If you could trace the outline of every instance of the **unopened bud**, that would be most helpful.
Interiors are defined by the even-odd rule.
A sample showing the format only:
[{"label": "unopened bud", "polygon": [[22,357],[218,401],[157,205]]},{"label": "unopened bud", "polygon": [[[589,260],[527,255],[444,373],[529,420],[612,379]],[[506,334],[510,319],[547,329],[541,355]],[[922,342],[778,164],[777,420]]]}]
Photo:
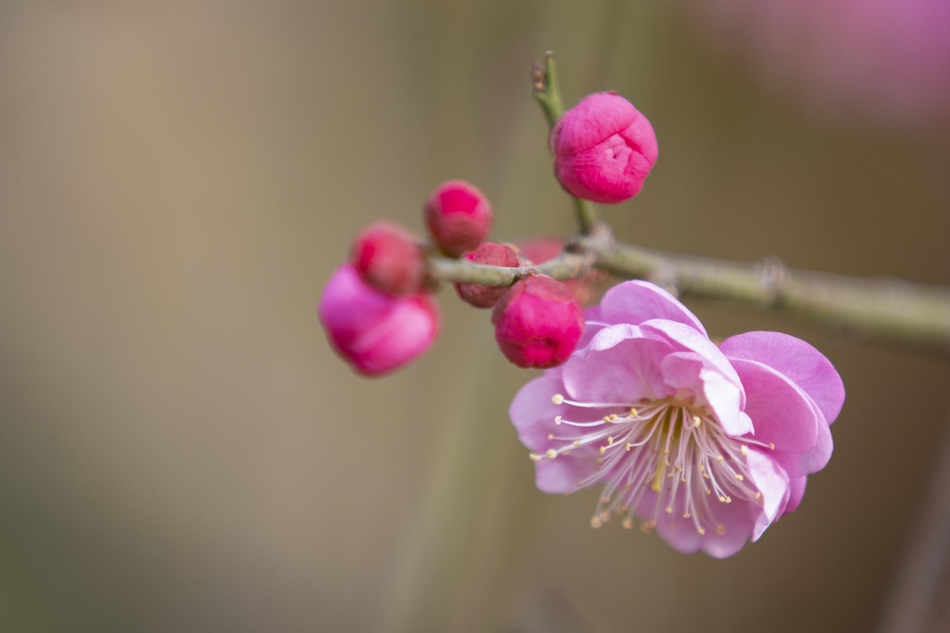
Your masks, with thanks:
[{"label": "unopened bud", "polygon": [[493,215],[489,202],[482,192],[471,184],[461,180],[453,180],[444,183],[434,190],[425,204],[425,222],[434,241],[441,251],[447,255],[457,257],[468,251],[474,250],[487,236],[491,227]]},{"label": "unopened bud", "polygon": [[635,196],[640,190],[658,156],[657,140],[651,124],[630,102],[613,92],[591,94],[562,115],[552,130],[551,147],[554,157],[555,174],[562,187],[576,197],[600,203],[618,203]]},{"label": "unopened bud", "polygon": [[[475,263],[480,264],[504,267],[517,267],[520,263],[516,253],[509,245],[489,242],[482,242],[475,251],[466,255],[467,259]],[[505,286],[495,287],[476,284],[454,284],[460,298],[471,305],[480,308],[491,308],[509,288]]]},{"label": "unopened bud", "polygon": [[397,297],[382,292],[366,284],[351,264],[340,267],[329,280],[321,297],[318,314],[329,341],[335,352],[359,373],[368,376],[382,375],[409,363],[428,349],[438,334],[440,319],[436,305],[428,295]]},{"label": "unopened bud", "polygon": [[364,280],[373,287],[392,295],[416,295],[424,288],[426,267],[424,252],[412,235],[399,226],[389,222],[379,221],[371,224],[362,231],[354,242],[351,253],[351,262]]},{"label": "unopened bud", "polygon": [[532,276],[518,282],[496,303],[492,316],[497,343],[508,360],[519,367],[530,368],[549,368],[563,363],[573,353],[584,330],[585,322],[581,306],[565,284],[545,276]]}]

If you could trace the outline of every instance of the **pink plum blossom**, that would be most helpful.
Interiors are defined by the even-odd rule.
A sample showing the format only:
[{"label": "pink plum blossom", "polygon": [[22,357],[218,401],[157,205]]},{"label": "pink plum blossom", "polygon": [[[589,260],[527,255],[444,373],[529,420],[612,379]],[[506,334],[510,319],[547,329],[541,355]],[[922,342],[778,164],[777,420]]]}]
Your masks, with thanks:
[{"label": "pink plum blossom", "polygon": [[430,347],[438,333],[440,321],[436,305],[427,294],[398,298],[367,285],[353,266],[346,264],[337,269],[326,285],[319,305],[318,314],[330,344],[339,356],[350,364],[357,372],[366,376],[378,376],[394,370],[412,361]]},{"label": "pink plum blossom", "polygon": [[658,157],[657,140],[650,122],[627,100],[613,92],[590,94],[561,116],[553,128],[550,141],[554,160],[555,175],[564,189],[576,197],[600,203],[618,203],[637,195]]},{"label": "pink plum blossom", "polygon": [[730,557],[801,503],[807,476],[825,467],[833,450],[830,428],[844,402],[844,388],[836,369],[819,351],[801,340],[780,333],[752,332],[728,338],[717,348],[695,316],[669,293],[648,282],[628,281],[608,290],[599,306],[587,309],[587,332],[569,361],[523,386],[510,407],[510,417],[536,465],[536,484],[545,493],[571,493],[583,488],[603,486],[591,523],[596,528],[616,514],[627,529],[638,516],[645,531],[655,530],[671,546],[684,553],[703,551],[716,558]]}]

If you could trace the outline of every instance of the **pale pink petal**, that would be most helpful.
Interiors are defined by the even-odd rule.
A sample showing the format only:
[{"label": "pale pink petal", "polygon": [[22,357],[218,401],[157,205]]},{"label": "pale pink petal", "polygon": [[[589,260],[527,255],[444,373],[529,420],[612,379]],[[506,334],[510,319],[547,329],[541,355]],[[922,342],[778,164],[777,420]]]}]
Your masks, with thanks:
[{"label": "pale pink petal", "polygon": [[756,541],[777,518],[789,499],[789,477],[781,467],[777,465],[773,459],[753,449],[749,451],[746,457],[747,466],[752,482],[761,494],[762,510],[756,521],[752,536],[752,542]]},{"label": "pale pink petal", "polygon": [[570,493],[578,490],[578,482],[598,472],[597,456],[594,451],[584,451],[585,455],[583,459],[576,452],[572,452],[570,456],[561,456],[552,460],[545,458],[535,463],[536,469],[536,485],[542,492],[556,494]]},{"label": "pale pink petal", "polygon": [[704,358],[704,362],[709,369],[714,369],[724,378],[740,389],[740,409],[744,409],[745,401],[745,395],[742,389],[742,383],[728,359],[722,353],[717,346],[704,335],[692,327],[684,324],[660,319],[643,322],[640,326],[645,336],[655,335],[661,337],[675,347],[676,351],[695,352]]},{"label": "pale pink petal", "polygon": [[845,390],[839,374],[829,360],[810,344],[791,336],[775,332],[751,332],[727,338],[719,348],[728,357],[757,361],[771,367],[786,376],[795,383],[812,398],[821,410],[828,424],[832,424],[840,412],[845,398]]},{"label": "pale pink petal", "polygon": [[582,433],[580,429],[565,424],[555,425],[555,418],[559,416],[575,422],[589,422],[601,419],[608,410],[596,408],[576,407],[563,403],[556,406],[552,401],[552,397],[557,394],[563,395],[566,391],[563,383],[559,378],[546,375],[526,383],[516,395],[509,409],[509,416],[518,432],[520,441],[529,449],[542,454],[550,448],[561,448],[565,442],[548,440],[548,435],[571,438]]},{"label": "pale pink petal", "polygon": [[600,330],[586,348],[575,353],[564,366],[563,375],[567,392],[574,400],[592,403],[604,403],[633,404],[644,398],[661,399],[672,395],[675,391],[664,383],[660,366],[662,357],[675,350],[665,341],[643,337],[639,327],[631,325],[617,325]]},{"label": "pale pink petal", "polygon": [[788,514],[794,512],[801,502],[806,489],[807,477],[790,478],[789,485],[789,498],[784,510],[783,514]]},{"label": "pale pink petal", "polygon": [[803,453],[815,448],[818,436],[819,419],[809,397],[796,385],[782,374],[761,363],[747,360],[733,359],[732,363],[742,380],[747,398],[745,411],[751,418],[755,429],[754,436],[757,441],[774,444],[776,451],[798,453]]},{"label": "pale pink petal", "polygon": [[708,406],[715,414],[726,433],[736,437],[752,432],[754,422],[740,411],[741,391],[737,386],[723,377],[704,357],[692,352],[677,352],[662,358],[661,367],[665,383],[677,390],[684,390],[693,394],[695,406]]},{"label": "pale pink petal", "polygon": [[712,519],[712,523],[724,526],[724,533],[720,534],[714,529],[708,529],[703,537],[702,550],[710,556],[720,559],[729,557],[737,553],[746,543],[752,535],[758,517],[762,514],[761,508],[752,502],[742,501],[737,501],[730,504],[716,504]]},{"label": "pale pink petal", "polygon": [[833,452],[833,441],[830,429],[827,424],[819,424],[816,444],[814,448],[804,453],[785,453],[776,451],[774,457],[792,478],[800,477],[820,471],[827,465]]},{"label": "pale pink petal", "polygon": [[652,283],[634,280],[621,283],[613,287],[604,295],[600,306],[602,319],[612,324],[623,323],[637,325],[653,319],[663,319],[687,325],[706,335],[706,331],[699,319],[671,294]]}]

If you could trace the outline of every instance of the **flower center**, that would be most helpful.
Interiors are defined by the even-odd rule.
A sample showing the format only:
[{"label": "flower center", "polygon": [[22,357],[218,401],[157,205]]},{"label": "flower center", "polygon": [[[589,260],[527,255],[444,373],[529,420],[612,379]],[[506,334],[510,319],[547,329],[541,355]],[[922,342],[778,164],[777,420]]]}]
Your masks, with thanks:
[{"label": "flower center", "polygon": [[[751,445],[774,450],[772,445],[745,438],[738,440],[727,435],[711,411],[704,407],[696,407],[673,398],[635,403],[582,403],[569,400],[559,394],[552,398],[552,403],[587,408],[618,409],[599,420],[588,422],[568,421],[557,415],[554,424],[565,427],[566,436],[549,435],[548,440],[565,443],[559,448],[551,448],[544,454],[531,454],[532,460],[553,459],[584,447],[596,450],[597,471],[576,483],[578,490],[603,481],[604,487],[590,524],[595,528],[601,527],[613,514],[624,515],[622,525],[632,529],[634,512],[643,517],[642,530],[650,532],[665,514],[670,515],[671,527],[675,526],[674,512],[689,520],[701,536],[710,528],[723,535],[726,527],[717,518],[716,504],[731,504],[734,499],[762,504],[762,495],[751,480],[745,458]],[[648,490],[656,494],[652,505],[644,499]]]}]

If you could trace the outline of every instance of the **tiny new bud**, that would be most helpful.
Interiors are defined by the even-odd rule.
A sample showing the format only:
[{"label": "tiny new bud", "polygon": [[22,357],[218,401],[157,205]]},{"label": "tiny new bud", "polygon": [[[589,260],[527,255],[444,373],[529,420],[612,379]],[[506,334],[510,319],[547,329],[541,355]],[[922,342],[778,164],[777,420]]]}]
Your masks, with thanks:
[{"label": "tiny new bud", "polygon": [[[503,267],[519,267],[519,260],[515,251],[508,245],[483,241],[475,251],[466,255],[467,259],[475,263]],[[482,308],[490,308],[510,289],[504,286],[496,287],[474,284],[455,284],[458,295],[464,301],[475,307]]]},{"label": "tiny new bud", "polygon": [[547,276],[532,276],[518,282],[496,303],[492,316],[497,344],[511,363],[524,368],[550,368],[565,362],[574,351],[584,331],[585,321],[581,306],[566,285]]},{"label": "tiny new bud", "polygon": [[364,280],[370,285],[389,294],[396,295],[416,295],[424,288],[426,269],[424,252],[412,235],[396,224],[384,221],[377,221],[365,228],[353,243],[351,254],[351,262]]},{"label": "tiny new bud", "polygon": [[424,212],[426,225],[434,241],[443,253],[452,257],[457,257],[468,251],[474,250],[488,235],[493,219],[493,212],[487,199],[481,191],[469,183],[461,180],[452,180],[442,184],[434,190],[426,202]]},{"label": "tiny new bud", "polygon": [[613,92],[591,94],[562,115],[552,130],[551,138],[555,175],[564,189],[576,197],[600,203],[618,203],[635,196],[640,190],[658,156],[657,141],[651,124],[630,102]]},{"label": "tiny new bud", "polygon": [[329,341],[336,353],[359,373],[366,376],[382,375],[409,363],[428,349],[436,338],[440,323],[439,313],[431,298],[424,294],[408,297],[396,297],[380,291],[366,284],[352,265],[344,264],[330,278],[321,297],[318,314]]}]

